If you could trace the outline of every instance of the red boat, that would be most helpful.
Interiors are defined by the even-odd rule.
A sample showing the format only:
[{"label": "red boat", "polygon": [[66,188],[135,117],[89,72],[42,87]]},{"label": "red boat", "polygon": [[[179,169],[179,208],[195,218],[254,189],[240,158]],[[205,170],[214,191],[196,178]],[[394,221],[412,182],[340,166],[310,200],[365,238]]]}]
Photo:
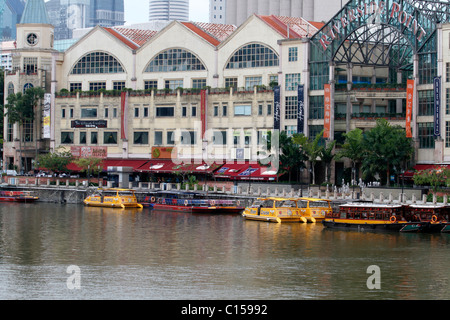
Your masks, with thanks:
[{"label": "red boat", "polygon": [[184,192],[160,192],[153,196],[149,196],[144,199],[144,203],[149,203],[149,207],[156,211],[174,211],[190,213],[217,214],[240,214],[245,208],[240,205],[239,201],[236,202],[232,200],[214,199],[201,199],[202,195],[198,193]]},{"label": "red boat", "polygon": [[32,196],[30,192],[14,191],[0,191],[0,202],[33,202],[39,199],[38,197]]}]

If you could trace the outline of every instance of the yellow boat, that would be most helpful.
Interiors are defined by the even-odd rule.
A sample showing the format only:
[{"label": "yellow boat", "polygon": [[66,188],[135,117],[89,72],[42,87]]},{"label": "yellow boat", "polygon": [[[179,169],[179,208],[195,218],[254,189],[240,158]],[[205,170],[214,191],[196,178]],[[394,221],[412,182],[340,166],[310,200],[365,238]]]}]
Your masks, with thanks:
[{"label": "yellow boat", "polygon": [[111,189],[100,189],[94,194],[88,197],[84,200],[84,204],[88,206],[98,207],[119,208],[137,208],[142,209],[144,205],[139,204],[133,190],[127,189],[109,188]]},{"label": "yellow boat", "polygon": [[268,198],[258,198],[251,206],[246,208],[243,214],[243,218],[250,220],[273,222],[279,223],[284,222],[298,222],[307,223],[307,219],[303,217],[301,212],[297,205],[297,199],[289,198],[278,198],[270,197]]},{"label": "yellow boat", "polygon": [[327,214],[332,214],[333,210],[331,206],[331,201],[329,200],[314,198],[298,198],[297,201],[298,208],[300,208],[301,213],[308,221],[313,223],[317,222],[321,222],[325,219]]}]

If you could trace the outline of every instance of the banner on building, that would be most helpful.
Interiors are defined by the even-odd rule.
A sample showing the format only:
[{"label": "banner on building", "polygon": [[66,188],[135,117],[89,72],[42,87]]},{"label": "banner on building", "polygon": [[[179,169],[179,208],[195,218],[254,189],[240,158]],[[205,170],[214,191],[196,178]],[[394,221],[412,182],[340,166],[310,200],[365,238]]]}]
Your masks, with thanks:
[{"label": "banner on building", "polygon": [[107,158],[107,147],[71,147],[71,154],[76,158],[92,158],[90,157],[105,159]]},{"label": "banner on building", "polygon": [[121,95],[121,139],[123,140],[127,140],[128,134],[128,92],[122,92]]},{"label": "banner on building", "polygon": [[435,77],[434,80],[434,136],[438,138],[441,134],[441,77]]},{"label": "banner on building", "polygon": [[304,132],[304,85],[298,85],[298,108],[297,127],[297,133],[303,134]]},{"label": "banner on building", "polygon": [[201,112],[202,131],[202,139],[204,138],[206,130],[207,130],[207,105],[208,91],[206,90],[201,90],[201,107],[200,114]]},{"label": "banner on building", "polygon": [[408,138],[412,138],[412,130],[411,126],[412,116],[413,105],[414,97],[414,80],[408,80],[407,83],[407,95],[406,116],[406,137]]},{"label": "banner on building", "polygon": [[331,136],[331,85],[329,84],[325,84],[324,87],[324,132],[323,137],[326,138],[330,138]]},{"label": "banner on building", "polygon": [[52,95],[48,93],[44,95],[43,118],[43,139],[50,139],[51,137],[51,99]]},{"label": "banner on building", "polygon": [[281,128],[281,87],[279,86],[275,86],[273,90],[274,90],[274,130],[280,130]]}]

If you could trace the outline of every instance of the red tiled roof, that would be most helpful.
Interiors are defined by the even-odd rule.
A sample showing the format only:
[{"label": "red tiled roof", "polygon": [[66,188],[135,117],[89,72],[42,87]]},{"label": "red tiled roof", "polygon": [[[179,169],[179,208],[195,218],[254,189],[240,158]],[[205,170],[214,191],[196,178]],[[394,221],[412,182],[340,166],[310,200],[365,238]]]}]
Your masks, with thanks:
[{"label": "red tiled roof", "polygon": [[298,17],[293,17],[277,16],[271,15],[269,16],[257,15],[258,17],[279,33],[285,38],[294,39],[309,37],[313,35],[324,25],[323,23],[306,21],[305,19]]},{"label": "red tiled roof", "polygon": [[195,24],[190,22],[182,22],[183,25],[201,37],[210,43],[215,46],[218,46],[220,43],[220,41],[210,34]]},{"label": "red tiled roof", "polygon": [[157,35],[157,31],[151,30],[131,29],[129,28],[117,27],[113,29],[118,32],[125,37],[132,41],[136,44],[140,46],[144,45],[147,41],[149,41],[156,33]]},{"label": "red tiled roof", "polygon": [[207,32],[213,36],[220,41],[223,41],[227,39],[237,28],[236,26],[232,25],[221,24],[211,23],[198,22],[194,22],[195,25]]},{"label": "red tiled roof", "polygon": [[126,37],[124,36],[116,30],[115,30],[111,28],[102,28],[118,39],[122,42],[129,47],[134,50],[138,49],[139,47],[136,43],[130,40]]}]

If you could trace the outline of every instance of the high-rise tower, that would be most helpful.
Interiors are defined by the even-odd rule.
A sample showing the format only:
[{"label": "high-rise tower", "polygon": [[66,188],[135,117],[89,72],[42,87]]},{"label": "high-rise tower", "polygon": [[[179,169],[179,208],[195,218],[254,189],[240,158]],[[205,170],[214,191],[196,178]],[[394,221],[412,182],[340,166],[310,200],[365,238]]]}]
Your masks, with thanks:
[{"label": "high-rise tower", "polygon": [[160,20],[169,21],[173,20],[184,21],[189,21],[189,0],[149,0],[149,21]]}]

